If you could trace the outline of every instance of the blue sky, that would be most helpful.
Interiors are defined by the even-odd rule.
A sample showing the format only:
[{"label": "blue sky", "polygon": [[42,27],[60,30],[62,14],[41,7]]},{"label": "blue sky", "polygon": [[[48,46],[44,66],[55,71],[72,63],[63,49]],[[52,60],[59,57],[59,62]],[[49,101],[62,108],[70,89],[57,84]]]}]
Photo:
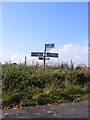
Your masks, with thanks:
[{"label": "blue sky", "polygon": [[2,44],[2,48],[3,52],[2,57],[2,61],[12,60],[14,62],[22,61],[25,55],[26,55],[28,60],[32,60],[30,56],[31,51],[42,51],[44,48],[44,44],[47,43],[55,43],[55,49],[51,51],[55,52],[59,52],[60,56],[58,60],[68,62],[69,62],[72,58],[73,62],[79,63],[78,62],[87,64],[87,54],[88,34],[88,3],[86,2],[78,3],[80,2],[74,3],[69,3],[71,2],[65,3],[29,3],[19,3],[15,2],[17,3],[2,3],[2,35],[3,39]]}]

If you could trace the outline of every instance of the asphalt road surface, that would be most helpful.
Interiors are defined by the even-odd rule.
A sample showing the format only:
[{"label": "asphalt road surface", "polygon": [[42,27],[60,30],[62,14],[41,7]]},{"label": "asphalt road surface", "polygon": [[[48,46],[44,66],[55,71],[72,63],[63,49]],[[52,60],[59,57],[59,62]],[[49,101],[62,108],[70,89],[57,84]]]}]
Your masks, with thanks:
[{"label": "asphalt road surface", "polygon": [[83,101],[75,103],[71,103],[51,105],[46,106],[32,107],[25,107],[22,109],[3,109],[2,112],[3,118],[88,118],[88,100],[84,100],[86,101]]}]

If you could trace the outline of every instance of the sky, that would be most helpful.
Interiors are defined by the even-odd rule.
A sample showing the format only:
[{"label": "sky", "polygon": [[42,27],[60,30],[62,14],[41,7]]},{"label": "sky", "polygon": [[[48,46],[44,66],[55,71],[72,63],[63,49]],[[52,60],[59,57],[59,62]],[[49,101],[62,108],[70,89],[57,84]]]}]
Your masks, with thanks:
[{"label": "sky", "polygon": [[5,3],[2,3],[2,46],[1,44],[2,51],[1,62],[4,63],[5,61],[10,62],[8,61],[17,62],[15,63],[23,62],[25,56],[27,57],[27,61],[30,62],[34,60],[40,62],[38,63],[42,63],[44,61],[40,61],[35,57],[31,58],[31,52],[34,51],[41,51],[41,53],[44,49],[45,44],[55,43],[55,48],[50,50],[50,52],[55,52],[59,53],[59,58],[54,58],[47,61],[47,63],[53,61],[53,62],[57,61],[61,63],[61,62],[65,62],[70,63],[71,58],[72,60],[75,64],[81,63],[79,64],[88,64],[88,2],[60,2],[56,3],[50,2],[41,2],[43,3],[37,2],[22,2],[13,2],[7,3],[9,2]]}]

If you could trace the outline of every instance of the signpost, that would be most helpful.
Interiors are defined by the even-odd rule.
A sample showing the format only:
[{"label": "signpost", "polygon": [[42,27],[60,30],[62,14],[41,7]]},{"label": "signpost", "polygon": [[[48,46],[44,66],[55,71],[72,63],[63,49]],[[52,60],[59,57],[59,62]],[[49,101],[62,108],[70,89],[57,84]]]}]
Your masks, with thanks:
[{"label": "signpost", "polygon": [[31,52],[31,57],[40,57],[37,59],[45,61],[44,62],[44,73],[45,71],[45,62],[46,60],[50,60],[50,58],[45,58],[48,57],[53,57],[58,58],[58,53],[54,53],[46,52],[49,48],[50,49],[54,48],[54,43],[50,44],[45,44],[45,47],[44,52]]}]

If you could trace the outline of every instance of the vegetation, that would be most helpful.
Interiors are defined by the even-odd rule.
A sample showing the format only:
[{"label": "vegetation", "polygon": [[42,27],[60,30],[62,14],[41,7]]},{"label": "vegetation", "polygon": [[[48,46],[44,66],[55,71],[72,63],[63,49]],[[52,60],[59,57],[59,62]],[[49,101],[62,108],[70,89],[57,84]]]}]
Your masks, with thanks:
[{"label": "vegetation", "polygon": [[83,99],[87,99],[90,98],[90,89],[88,89],[89,83],[88,79],[89,81],[88,69],[86,66],[82,67],[83,66],[78,66],[75,68],[71,68],[66,64],[65,66],[64,64],[55,66],[46,66],[45,75],[43,72],[43,66],[39,66],[38,64],[34,66],[27,66],[23,64],[17,64],[19,65],[13,64],[5,64],[3,65],[2,66],[2,103],[3,107],[8,107],[8,106],[12,107],[17,105],[20,106],[29,106],[42,105],[50,103],[57,103],[68,102],[79,101]]}]

